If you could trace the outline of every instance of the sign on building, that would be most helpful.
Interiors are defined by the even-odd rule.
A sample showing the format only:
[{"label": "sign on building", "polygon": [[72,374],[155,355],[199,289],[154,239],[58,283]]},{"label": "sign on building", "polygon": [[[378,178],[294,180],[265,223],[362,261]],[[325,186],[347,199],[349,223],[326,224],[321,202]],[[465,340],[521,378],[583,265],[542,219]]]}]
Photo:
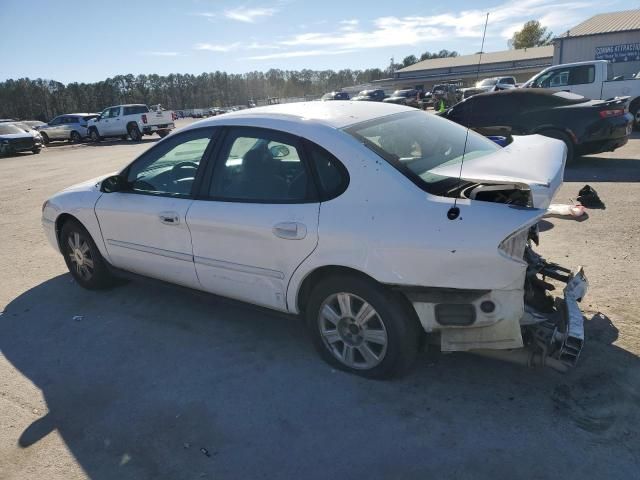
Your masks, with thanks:
[{"label": "sign on building", "polygon": [[617,62],[640,61],[640,43],[629,43],[618,45],[595,47],[595,60],[608,60],[612,62]]}]

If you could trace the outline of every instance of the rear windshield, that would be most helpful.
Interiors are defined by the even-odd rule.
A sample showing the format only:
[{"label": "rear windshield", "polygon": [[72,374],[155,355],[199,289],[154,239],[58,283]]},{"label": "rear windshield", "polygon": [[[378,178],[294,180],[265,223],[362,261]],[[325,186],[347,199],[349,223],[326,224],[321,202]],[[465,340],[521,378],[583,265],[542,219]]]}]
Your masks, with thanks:
[{"label": "rear windshield", "polygon": [[[460,163],[464,152],[465,160],[481,157],[497,151],[500,147],[490,140],[455,123],[422,111],[417,111],[391,115],[354,125],[344,130],[349,133],[394,166],[427,192],[440,195],[452,179],[431,172],[435,167]],[[465,137],[467,139],[465,152]]]},{"label": "rear windshield", "polygon": [[0,135],[4,135],[15,134],[25,133],[24,131],[15,126],[11,124],[6,124],[0,123]]}]

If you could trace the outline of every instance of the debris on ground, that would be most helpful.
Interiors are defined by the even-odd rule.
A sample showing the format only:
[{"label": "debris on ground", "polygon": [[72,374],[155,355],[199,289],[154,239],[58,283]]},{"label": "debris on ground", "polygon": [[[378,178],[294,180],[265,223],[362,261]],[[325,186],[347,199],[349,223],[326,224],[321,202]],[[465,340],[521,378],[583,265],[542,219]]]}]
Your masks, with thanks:
[{"label": "debris on ground", "polygon": [[581,205],[587,208],[596,209],[604,209],[606,208],[604,204],[599,197],[595,189],[593,189],[590,185],[586,185],[580,189],[577,200],[579,201]]},{"label": "debris on ground", "polygon": [[558,204],[551,204],[547,210],[548,214],[555,215],[566,216],[579,217],[585,214],[585,207],[582,205]]}]

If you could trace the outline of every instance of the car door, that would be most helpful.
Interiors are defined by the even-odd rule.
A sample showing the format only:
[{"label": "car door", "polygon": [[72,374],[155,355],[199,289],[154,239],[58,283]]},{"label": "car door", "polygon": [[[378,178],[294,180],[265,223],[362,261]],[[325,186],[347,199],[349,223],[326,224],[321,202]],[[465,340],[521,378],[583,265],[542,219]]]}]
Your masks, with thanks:
[{"label": "car door", "polygon": [[192,191],[202,163],[208,154],[214,129],[209,127],[190,130],[172,136],[154,146],[130,165],[123,173],[127,178],[130,188],[124,191],[103,194],[96,204],[95,209],[110,261],[116,267],[136,273],[194,288],[200,288],[194,266],[190,232],[186,220],[187,213],[192,203]]},{"label": "car door", "polygon": [[60,116],[55,118],[50,122],[48,123],[47,127],[44,131],[50,140],[56,140],[61,138],[61,132],[62,122],[64,117]]},{"label": "car door", "polygon": [[217,150],[215,163],[199,197],[194,202],[187,215],[187,222],[192,234],[194,259],[198,277],[204,289],[213,293],[280,310],[286,310],[286,289],[293,272],[317,246],[319,204],[309,167],[304,156],[301,139],[276,130],[239,127],[227,128],[224,139]]},{"label": "car door", "polygon": [[122,126],[122,122],[121,113],[122,107],[113,107],[109,109],[109,114],[107,130],[107,135],[111,136],[115,136],[122,135],[126,133],[126,129]]}]

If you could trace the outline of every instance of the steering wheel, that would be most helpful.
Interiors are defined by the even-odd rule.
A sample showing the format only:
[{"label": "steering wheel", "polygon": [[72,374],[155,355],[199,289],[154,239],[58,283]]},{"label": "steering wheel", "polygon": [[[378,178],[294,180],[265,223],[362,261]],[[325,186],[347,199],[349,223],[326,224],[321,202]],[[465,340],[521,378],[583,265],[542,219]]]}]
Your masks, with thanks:
[{"label": "steering wheel", "polygon": [[174,173],[178,171],[179,169],[191,167],[197,170],[199,166],[198,164],[192,161],[184,161],[178,163],[172,167],[172,172]]}]

